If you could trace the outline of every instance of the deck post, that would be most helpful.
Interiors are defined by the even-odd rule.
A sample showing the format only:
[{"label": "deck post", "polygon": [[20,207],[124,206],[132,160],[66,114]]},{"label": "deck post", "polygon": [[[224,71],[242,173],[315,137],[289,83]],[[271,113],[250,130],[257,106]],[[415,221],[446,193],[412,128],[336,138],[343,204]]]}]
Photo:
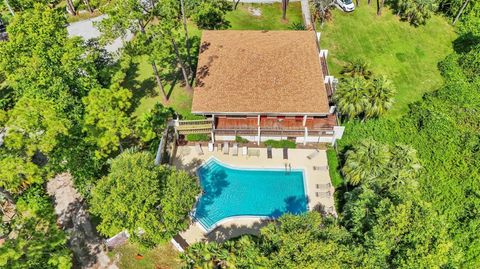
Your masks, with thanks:
[{"label": "deck post", "polygon": [[214,134],[215,126],[215,116],[216,115],[212,114],[212,124],[211,139],[212,143],[215,143],[215,132]]},{"label": "deck post", "polygon": [[257,126],[260,126],[260,115],[258,115],[257,120]]},{"label": "deck post", "polygon": [[260,145],[261,139],[260,134],[261,136],[260,132],[261,134],[260,127],[259,125],[258,127],[258,135],[257,133],[258,136],[257,137],[258,145]]},{"label": "deck post", "polygon": [[308,129],[306,126],[305,128],[304,131],[305,129],[304,136],[304,140],[303,145],[305,146],[307,141],[308,133]]},{"label": "deck post", "polygon": [[305,127],[306,126],[307,116],[308,115],[304,115],[303,120],[303,127]]}]

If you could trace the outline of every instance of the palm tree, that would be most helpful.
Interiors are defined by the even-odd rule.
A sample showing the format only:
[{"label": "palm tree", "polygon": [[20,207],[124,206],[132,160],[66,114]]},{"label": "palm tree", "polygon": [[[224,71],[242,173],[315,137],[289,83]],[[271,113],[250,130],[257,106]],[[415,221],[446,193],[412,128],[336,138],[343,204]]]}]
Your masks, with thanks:
[{"label": "palm tree", "polygon": [[417,155],[417,151],[412,147],[408,145],[398,143],[394,145],[391,149],[392,156],[390,162],[388,176],[393,179],[394,185],[404,184],[406,181],[415,179],[417,177],[418,173],[421,168],[421,165]]},{"label": "palm tree", "polygon": [[366,80],[360,77],[355,77],[351,78],[347,78],[342,80],[335,92],[334,96],[339,112],[351,119],[365,112],[368,105],[368,100],[366,97],[367,90],[368,88],[368,84]]},{"label": "palm tree", "polygon": [[343,68],[340,73],[344,75],[347,75],[351,77],[355,77],[360,76],[366,78],[364,79],[369,79],[373,72],[369,70],[369,65],[364,59],[358,58],[348,62]]},{"label": "palm tree", "polygon": [[383,76],[379,76],[374,78],[373,78],[368,89],[368,93],[367,95],[368,101],[368,105],[364,115],[367,117],[377,117],[383,114],[390,109],[393,104],[394,100],[393,98],[396,92],[396,91],[390,80]]},{"label": "palm tree", "polygon": [[387,170],[388,165],[391,158],[391,155],[387,146],[379,143],[371,139],[364,140],[361,140],[358,145],[355,146],[353,150],[349,150],[346,154],[346,162],[342,169],[342,171],[348,183],[352,185],[356,185],[376,178],[384,174]]}]

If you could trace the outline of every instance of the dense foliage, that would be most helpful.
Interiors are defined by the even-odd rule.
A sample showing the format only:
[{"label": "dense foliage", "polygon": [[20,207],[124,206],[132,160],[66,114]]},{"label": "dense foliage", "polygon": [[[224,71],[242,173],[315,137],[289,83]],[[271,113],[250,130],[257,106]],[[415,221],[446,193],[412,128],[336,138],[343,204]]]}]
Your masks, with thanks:
[{"label": "dense foliage", "polygon": [[51,204],[40,186],[37,185],[19,196],[16,202],[16,207],[17,215],[9,225],[8,230],[9,238],[0,247],[0,267],[5,268],[70,268],[72,265],[71,254],[66,245],[67,238],[63,232],[57,227]]},{"label": "dense foliage", "polygon": [[[340,142],[341,147],[345,148],[358,144],[363,137],[375,137],[376,141],[391,145],[398,143],[408,144],[417,151],[420,162],[423,167],[419,182],[420,186],[420,196],[431,204],[430,208],[445,220],[446,233],[451,242],[451,250],[445,258],[445,264],[455,267],[466,267],[473,268],[479,266],[480,244],[478,233],[480,223],[476,217],[480,204],[480,200],[477,195],[480,191],[479,150],[480,146],[479,142],[480,102],[480,79],[478,71],[474,71],[480,54],[480,47],[474,46],[469,52],[451,55],[439,65],[446,80],[445,85],[437,91],[426,95],[423,100],[412,105],[409,114],[397,120],[385,120],[371,121],[364,124],[352,124],[347,125],[346,137]],[[347,154],[347,165],[349,162],[349,154]]]},{"label": "dense foliage", "polygon": [[151,246],[167,240],[173,236],[179,231],[188,227],[188,215],[195,201],[199,188],[195,180],[185,172],[154,165],[153,156],[146,152],[135,152],[129,149],[111,161],[110,173],[105,177],[99,180],[92,193],[91,211],[101,217],[101,221],[97,228],[99,232],[107,236],[113,236],[121,231],[126,230],[137,240],[146,245]]}]

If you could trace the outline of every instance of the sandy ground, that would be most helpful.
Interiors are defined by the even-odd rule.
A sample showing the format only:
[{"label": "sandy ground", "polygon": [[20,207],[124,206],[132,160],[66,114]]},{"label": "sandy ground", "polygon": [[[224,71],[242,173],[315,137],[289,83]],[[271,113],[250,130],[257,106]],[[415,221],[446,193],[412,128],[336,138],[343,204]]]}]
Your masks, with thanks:
[{"label": "sandy ground", "polygon": [[53,197],[55,204],[55,212],[58,217],[57,223],[65,230],[69,237],[69,248],[74,252],[74,268],[101,269],[99,268],[118,269],[118,267],[112,262],[103,249],[101,242],[91,224],[89,215],[85,208],[82,198],[78,192],[74,189],[71,175],[67,173],[63,173],[58,175],[47,183],[47,191],[49,195]]}]

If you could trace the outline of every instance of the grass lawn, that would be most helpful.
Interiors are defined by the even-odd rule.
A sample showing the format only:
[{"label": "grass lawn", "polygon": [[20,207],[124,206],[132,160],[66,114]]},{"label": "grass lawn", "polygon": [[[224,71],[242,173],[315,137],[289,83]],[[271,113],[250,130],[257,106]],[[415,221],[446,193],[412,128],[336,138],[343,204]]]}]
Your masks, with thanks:
[{"label": "grass lawn", "polygon": [[414,27],[406,22],[399,21],[398,17],[392,14],[390,10],[386,9],[381,17],[376,16],[375,4],[370,6],[363,5],[350,14],[337,10],[333,11],[333,20],[316,29],[322,32],[321,41],[321,47],[329,50],[329,66],[333,75],[340,78],[339,72],[346,61],[358,57],[366,59],[370,64],[372,71],[376,74],[384,74],[392,80],[397,90],[394,107],[388,112],[387,117],[398,117],[407,111],[409,103],[419,100],[425,92],[434,90],[442,84],[442,78],[437,68],[437,63],[452,51],[452,42],[456,36],[453,29],[443,17],[433,16],[425,26]]},{"label": "grass lawn", "polygon": [[[281,19],[282,12],[280,3],[270,4],[246,4],[240,3],[235,11],[229,12],[226,17],[230,21],[231,29],[240,29],[273,30],[271,29],[281,30],[288,29],[293,22],[301,22],[302,18],[300,2],[291,2],[287,14],[287,22]],[[152,68],[148,61],[148,56],[135,58],[134,66],[132,66],[132,74],[129,74],[124,85],[134,93],[134,105],[135,109],[133,116],[139,116],[151,109],[156,102],[163,102],[161,94],[154,80]],[[192,96],[184,90],[183,86],[180,85],[181,77],[179,75],[177,81],[164,81],[167,92],[171,91],[169,101],[166,105],[171,107],[178,113],[189,119],[199,118],[191,114],[191,108]],[[189,33],[191,37],[201,37],[201,32],[193,23],[189,23]],[[250,13],[249,8],[258,8],[261,12],[262,16],[254,16]]]},{"label": "grass lawn", "polygon": [[[181,268],[181,262],[178,256],[178,252],[168,243],[158,246],[151,250],[144,250],[135,244],[131,243],[127,243],[109,253],[113,260],[118,256],[120,261],[116,264],[122,269],[152,269],[156,268],[169,269]],[[142,258],[138,259],[137,254],[141,254]]]},{"label": "grass lawn", "polygon": [[[287,20],[283,22],[282,17],[281,3],[265,4],[254,4],[240,3],[235,11],[229,12],[226,17],[231,25],[230,29],[241,30],[287,30],[294,23],[303,22],[300,2],[290,2],[287,12]],[[259,16],[254,16],[251,12],[252,9],[259,9],[262,14]]]},{"label": "grass lawn", "polygon": [[[143,56],[134,59],[135,68],[132,68],[134,73],[130,75],[125,85],[133,92],[134,98],[134,105],[136,108],[132,116],[139,116],[148,111],[158,102],[163,102],[162,94],[154,79],[152,67],[148,62],[148,56]],[[176,81],[164,81],[164,85],[165,89],[170,95],[169,101],[166,105],[174,108],[179,114],[187,116],[191,115],[190,111],[192,99],[191,95],[181,86],[178,80]]]}]

